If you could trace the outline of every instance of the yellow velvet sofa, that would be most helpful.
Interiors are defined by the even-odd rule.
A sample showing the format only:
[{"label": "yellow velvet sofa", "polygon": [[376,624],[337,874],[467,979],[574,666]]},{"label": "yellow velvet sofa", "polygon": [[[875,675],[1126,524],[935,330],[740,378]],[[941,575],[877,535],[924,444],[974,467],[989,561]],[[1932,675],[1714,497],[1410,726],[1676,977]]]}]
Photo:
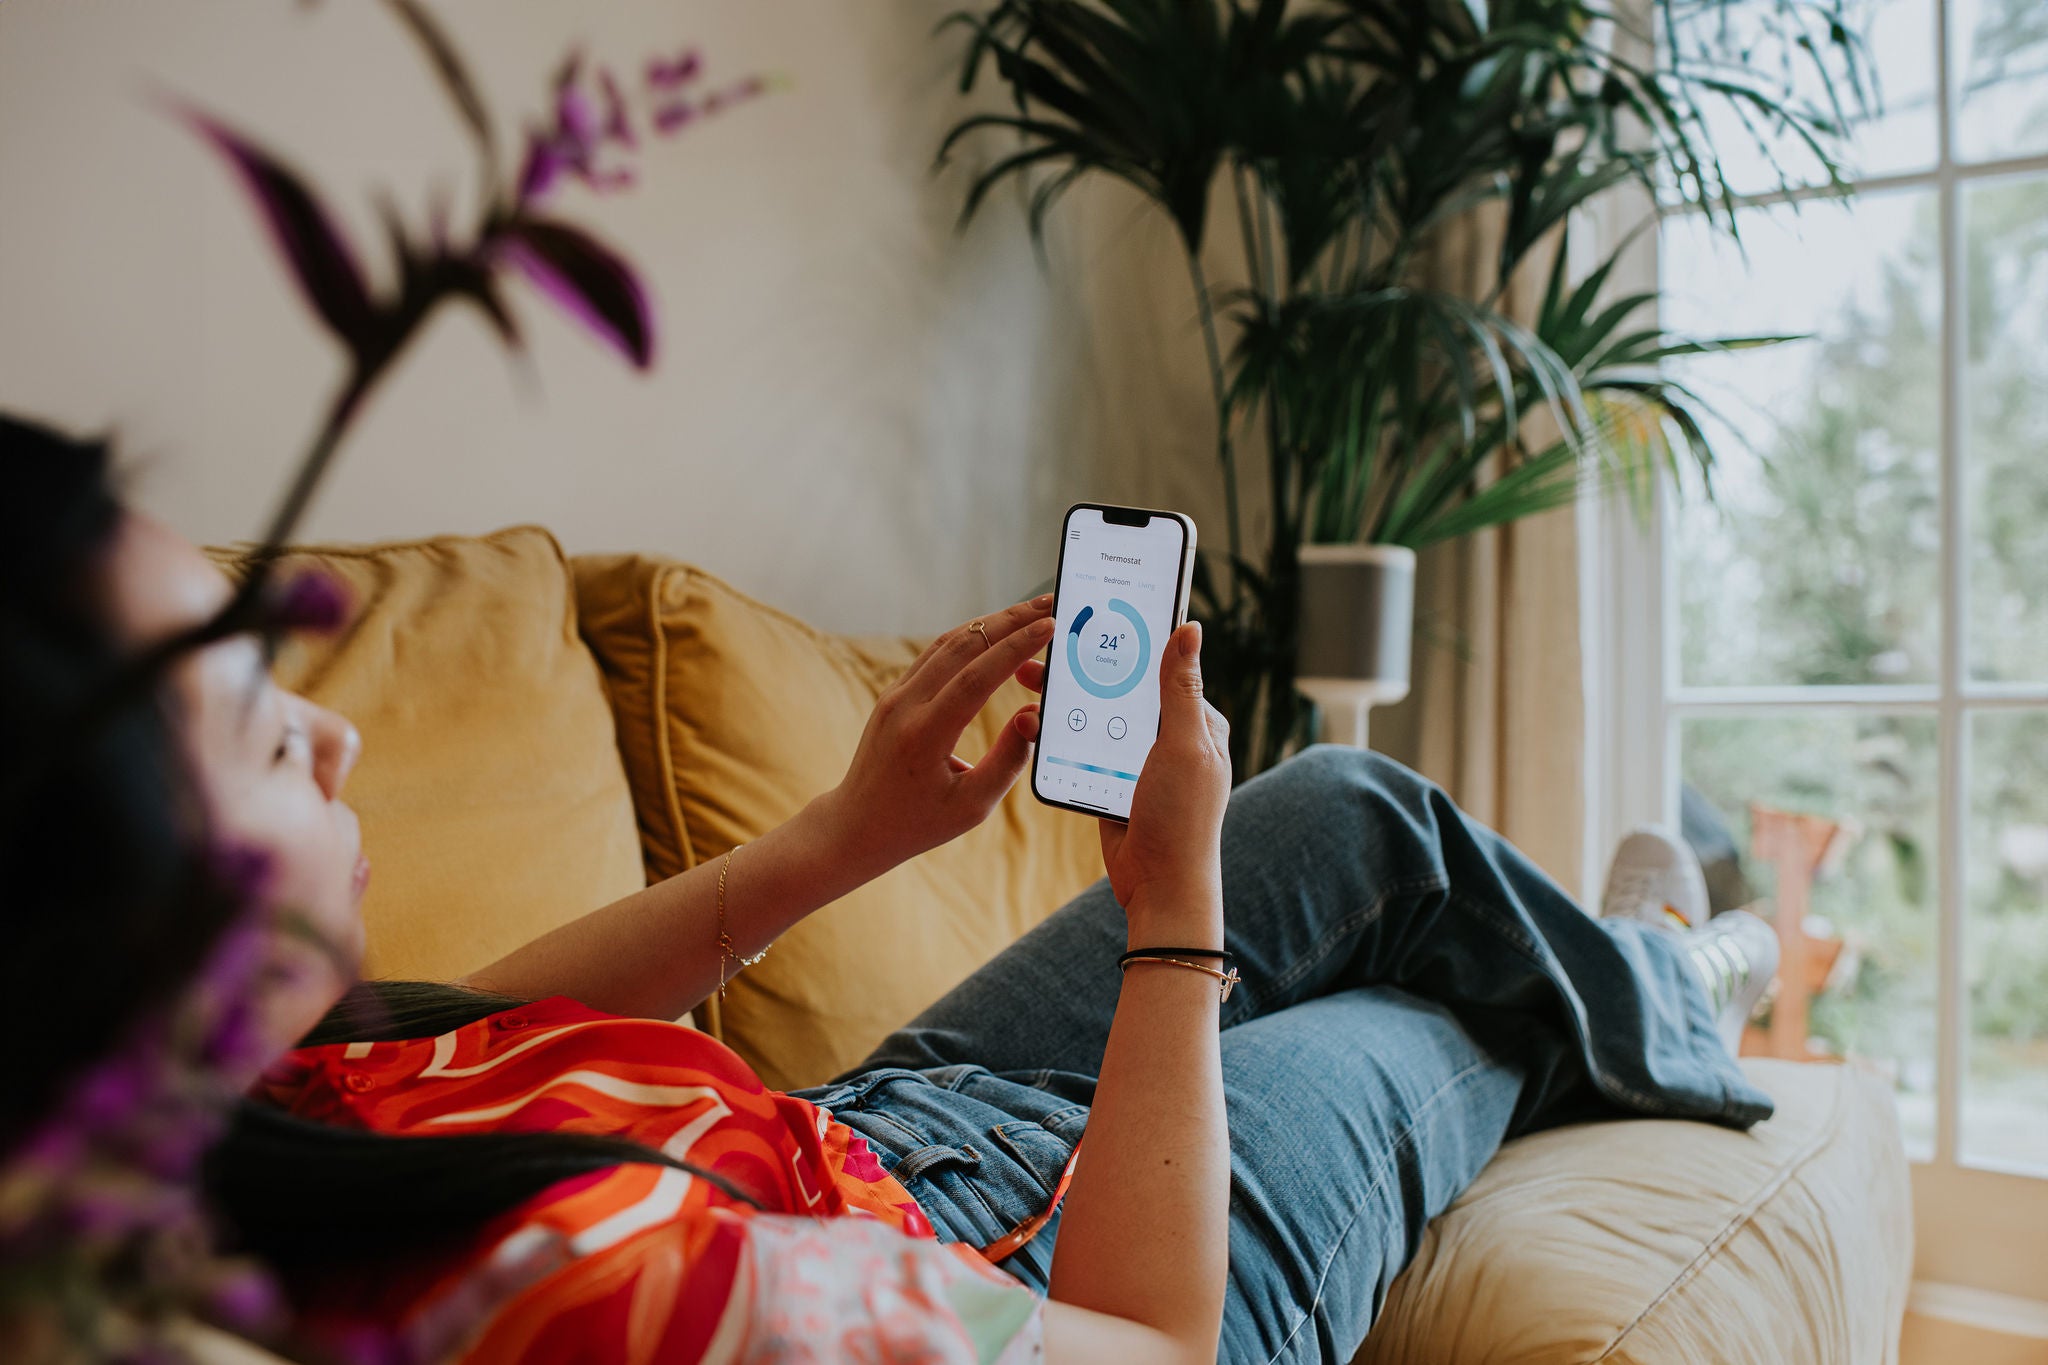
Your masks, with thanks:
[{"label": "yellow velvet sofa", "polygon": [[[365,904],[373,976],[454,977],[589,909],[710,858],[774,825],[840,778],[876,694],[917,654],[919,640],[845,638],[816,630],[683,563],[637,556],[566,557],[546,531],[526,526],[482,537],[303,550],[285,568],[322,567],[354,593],[352,623],[333,638],[293,643],[278,663],[285,682],[354,718],[367,743],[350,791],[376,871]],[[1368,1362],[1849,1364],[1894,1360],[1912,1256],[1909,1201],[1896,1121],[1883,1086],[1848,1068],[1750,1062],[1750,1076],[1779,1100],[1779,1115],[1747,1135],[1695,1124],[1639,1122],[1557,1129],[1509,1144],[1457,1205],[1432,1225],[1358,1358]],[[1020,786],[985,826],[823,910],[793,931],[697,1018],[779,1088],[813,1084],[856,1062],[873,1043],[1100,874],[1092,822],[1039,807]],[[1024,695],[1010,683],[961,748],[973,758]]]}]

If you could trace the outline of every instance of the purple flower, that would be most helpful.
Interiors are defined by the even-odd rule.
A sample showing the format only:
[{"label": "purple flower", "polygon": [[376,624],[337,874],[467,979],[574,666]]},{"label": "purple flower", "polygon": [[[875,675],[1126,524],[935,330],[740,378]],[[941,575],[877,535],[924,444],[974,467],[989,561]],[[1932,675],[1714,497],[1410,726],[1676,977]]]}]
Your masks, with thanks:
[{"label": "purple flower", "polygon": [[[263,1059],[261,992],[303,955],[274,953],[293,920],[276,912],[274,862],[262,849],[226,843],[203,848],[205,880],[224,910],[236,911],[179,1000],[149,1013],[105,1059],[71,1078],[63,1098],[21,1145],[0,1154],[0,1272],[49,1270],[66,1303],[138,1324],[118,1358],[156,1365],[151,1327],[159,1310],[197,1310],[226,1326],[255,1332],[283,1324],[286,1309],[276,1286],[255,1267],[221,1263],[211,1251],[193,1170],[222,1131],[241,1083]],[[652,362],[655,329],[648,294],[627,261],[596,238],[535,208],[568,177],[603,192],[636,180],[628,157],[651,127],[667,134],[765,88],[756,80],[705,96],[701,55],[689,49],[617,72],[572,57],[559,69],[526,142],[516,184],[505,184],[489,112],[452,43],[420,0],[394,0],[393,10],[423,49],[478,149],[485,200],[468,224],[451,223],[446,196],[433,200],[419,229],[394,204],[379,203],[393,259],[374,286],[338,216],[295,170],[249,137],[182,105],[176,111],[233,169],[311,310],[348,351],[352,371],[299,483],[274,522],[273,540],[282,541],[362,402],[439,304],[468,301],[515,351],[521,334],[501,295],[505,275],[516,270],[642,369]],[[347,623],[350,603],[341,583],[323,574],[264,584],[265,628],[330,631]],[[362,1365],[406,1365],[443,1358],[434,1341],[365,1330],[336,1343],[337,1355]]]},{"label": "purple flower", "polygon": [[601,137],[631,149],[637,146],[637,140],[632,130],[627,103],[613,72],[606,67],[600,71],[600,84],[605,111]]},{"label": "purple flower", "polygon": [[93,1190],[73,1194],[65,1202],[63,1220],[73,1235],[92,1241],[104,1241],[130,1233],[142,1223],[128,1199],[111,1191]]},{"label": "purple flower", "polygon": [[714,92],[705,99],[702,110],[707,114],[714,114],[732,106],[757,97],[765,93],[767,87],[764,79],[758,76],[748,78],[722,90]]},{"label": "purple flower", "polygon": [[665,60],[659,57],[651,58],[646,65],[646,81],[649,87],[658,91],[670,91],[690,82],[700,74],[702,66],[701,54],[693,48],[685,50],[674,60]]},{"label": "purple flower", "polygon": [[242,1075],[259,1068],[265,1060],[266,1043],[260,1027],[260,1013],[253,999],[246,995],[229,1002],[202,1045],[202,1056],[210,1067],[230,1075]]},{"label": "purple flower", "polygon": [[270,620],[280,629],[326,633],[338,629],[349,617],[351,605],[347,591],[336,578],[318,571],[307,571],[293,578],[278,594],[270,610]]},{"label": "purple flower", "polygon": [[233,1003],[244,1000],[270,957],[271,924],[268,915],[245,914],[243,920],[224,932],[213,949],[194,983],[193,998],[217,1019]]},{"label": "purple flower", "polygon": [[253,845],[238,843],[213,843],[207,851],[207,870],[215,888],[232,897],[245,912],[266,903],[274,871],[274,862],[269,852]]},{"label": "purple flower", "polygon": [[45,1124],[30,1135],[8,1159],[8,1168],[33,1167],[45,1172],[63,1171],[76,1164],[87,1144],[85,1136],[78,1127],[60,1117]]},{"label": "purple flower", "polygon": [[95,1187],[68,1193],[63,1202],[63,1220],[72,1234],[90,1241],[114,1241],[140,1233],[171,1228],[189,1223],[196,1215],[196,1203],[182,1187],[159,1185]]},{"label": "purple flower", "polygon": [[275,1280],[255,1265],[244,1264],[231,1267],[214,1281],[205,1298],[210,1315],[220,1324],[246,1334],[259,1333],[279,1323],[285,1315],[285,1304]]},{"label": "purple flower", "polygon": [[601,132],[598,116],[587,93],[579,85],[563,86],[557,93],[555,124],[559,136],[577,146],[586,147],[596,142]]},{"label": "purple flower", "polygon": [[[632,150],[638,147],[628,95],[611,68],[599,68],[595,73],[596,105],[585,87],[580,56],[571,56],[558,74],[554,110],[549,125],[530,129],[518,185],[517,202],[523,206],[537,202],[570,175],[601,194],[630,186],[636,178],[628,168],[600,165],[600,152],[612,145]],[[671,59],[656,57],[646,63],[643,93],[654,101],[650,120],[657,135],[670,135],[700,118],[765,92],[764,80],[754,77],[693,103],[682,92],[702,75],[702,57],[692,48]]]},{"label": "purple flower", "polygon": [[520,175],[517,196],[522,203],[538,200],[550,190],[568,168],[567,161],[551,140],[535,137],[529,139],[525,164]]},{"label": "purple flower", "polygon": [[88,1134],[117,1128],[140,1110],[150,1097],[154,1078],[148,1059],[131,1050],[102,1063],[87,1075],[74,1091],[70,1111],[75,1122]]},{"label": "purple flower", "polygon": [[663,135],[672,134],[696,118],[700,110],[686,101],[662,106],[655,111],[653,119],[656,130]]},{"label": "purple flower", "polygon": [[256,995],[259,979],[271,962],[274,924],[265,907],[259,903],[250,905],[242,920],[224,933],[191,987],[191,999],[198,1016],[198,1061],[210,1071],[239,1079],[261,1066],[266,1046],[260,1027],[260,1013]]},{"label": "purple flower", "polygon": [[165,1113],[154,1117],[129,1145],[140,1168],[167,1181],[183,1181],[191,1175],[208,1149],[219,1139],[223,1125],[220,1115],[211,1109],[193,1107],[182,1113]]},{"label": "purple flower", "polygon": [[414,1356],[404,1341],[394,1334],[366,1325],[356,1325],[335,1333],[319,1343],[336,1359],[347,1365],[414,1365]]},{"label": "purple flower", "polygon": [[610,68],[599,68],[595,96],[583,85],[580,54],[572,54],[557,79],[555,102],[551,124],[531,131],[518,189],[519,203],[530,203],[548,193],[564,174],[574,175],[600,193],[632,184],[630,171],[599,167],[599,153],[605,145],[614,143],[630,148],[637,145],[625,96]]}]

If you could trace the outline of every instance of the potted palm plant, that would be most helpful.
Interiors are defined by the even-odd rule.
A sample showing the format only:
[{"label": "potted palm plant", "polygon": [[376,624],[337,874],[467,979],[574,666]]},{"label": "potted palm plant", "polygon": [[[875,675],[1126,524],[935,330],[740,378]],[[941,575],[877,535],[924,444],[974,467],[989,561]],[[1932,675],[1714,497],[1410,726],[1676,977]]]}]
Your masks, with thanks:
[{"label": "potted palm plant", "polygon": [[[1010,135],[970,184],[963,215],[976,213],[996,185],[1025,177],[1034,232],[1063,190],[1090,173],[1126,180],[1171,216],[1185,254],[1215,402],[1225,518],[1223,543],[1197,566],[1196,607],[1209,629],[1204,671],[1232,723],[1238,774],[1262,771],[1312,731],[1315,710],[1297,686],[1305,664],[1405,687],[1406,651],[1379,646],[1404,630],[1402,554],[1567,504],[1588,488],[1620,482],[1642,492],[1662,470],[1713,472],[1701,399],[1658,368],[1670,356],[1777,339],[1673,337],[1654,322],[1652,294],[1607,297],[1619,244],[1580,281],[1568,275],[1563,239],[1577,209],[1625,183],[1698,207],[1733,232],[1733,197],[1707,127],[1709,106],[1731,107],[1767,154],[1787,134],[1814,151],[1831,178],[1849,107],[1864,104],[1861,48],[1839,0],[1652,0],[1660,41],[1629,34],[1583,0],[1002,0],[949,21],[967,34],[962,91],[993,70],[1014,107],[965,116],[942,143],[942,160],[971,137]],[[1205,273],[1210,204],[1220,181],[1235,212],[1243,275],[1221,289]],[[1488,239],[1486,268],[1459,290],[1437,282],[1443,253],[1476,234]],[[1247,544],[1239,504],[1248,451],[1264,466],[1265,543]],[[1533,316],[1517,317],[1504,301],[1531,276],[1545,285]],[[1618,31],[1656,56],[1635,60],[1614,39]],[[1305,546],[1380,547],[1362,555]],[[1303,636],[1305,611],[1322,639]]]}]

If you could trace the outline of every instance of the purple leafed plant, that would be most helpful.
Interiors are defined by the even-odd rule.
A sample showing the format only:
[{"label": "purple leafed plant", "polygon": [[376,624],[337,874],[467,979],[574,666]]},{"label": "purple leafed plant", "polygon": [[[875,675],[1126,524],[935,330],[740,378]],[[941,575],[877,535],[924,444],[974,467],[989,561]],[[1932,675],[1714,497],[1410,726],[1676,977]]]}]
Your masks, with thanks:
[{"label": "purple leafed plant", "polygon": [[478,309],[509,350],[523,351],[523,335],[501,292],[504,276],[515,272],[642,371],[652,366],[656,346],[655,322],[648,294],[632,266],[599,239],[549,210],[550,199],[568,182],[602,193],[630,187],[637,179],[630,156],[641,148],[641,131],[661,138],[766,92],[766,82],[755,76],[723,87],[706,86],[703,59],[695,49],[649,59],[639,79],[630,83],[607,65],[589,69],[578,51],[557,69],[548,116],[529,125],[517,176],[504,175],[494,125],[476,85],[450,39],[419,0],[384,0],[422,49],[476,148],[483,194],[477,218],[464,232],[453,235],[439,210],[424,238],[410,229],[386,201],[379,206],[397,273],[396,287],[379,294],[368,281],[358,253],[336,218],[305,179],[254,141],[199,110],[185,106],[180,113],[234,167],[315,315],[348,352],[349,368],[309,452],[274,516],[243,593],[252,601],[264,591],[269,561],[302,516],[343,434],[369,394],[434,311],[447,302],[467,303]]},{"label": "purple leafed plant", "polygon": [[[153,687],[164,663],[196,645],[246,631],[333,630],[345,623],[349,604],[337,584],[320,576],[273,584],[276,563],[361,406],[436,310],[448,302],[474,305],[511,351],[523,350],[522,332],[501,291],[507,274],[525,279],[642,371],[656,352],[652,307],[636,272],[620,255],[549,207],[570,183],[603,193],[631,186],[643,134],[662,137],[764,92],[760,79],[709,88],[696,50],[650,58],[636,81],[572,54],[558,69],[547,114],[527,127],[516,176],[504,175],[492,119],[453,44],[419,0],[384,0],[423,52],[475,145],[483,191],[475,220],[457,233],[437,210],[422,237],[387,202],[379,205],[396,270],[392,286],[375,289],[336,217],[304,178],[251,138],[189,104],[176,110],[234,169],[314,315],[345,349],[348,369],[231,602],[215,619],[134,664],[130,688]],[[147,1018],[115,1052],[82,1077],[34,1135],[0,1161],[0,1360],[175,1360],[156,1329],[168,1315],[189,1311],[258,1336],[279,1326],[285,1307],[260,1267],[214,1257],[196,1193],[196,1169],[237,1097],[222,1077],[244,1076],[262,1060],[259,996],[292,970],[277,945],[293,937],[340,956],[269,894],[268,860],[254,850],[224,849],[211,854],[208,884],[238,907],[184,1000]],[[406,1362],[420,1355],[409,1342],[368,1338],[333,1348],[337,1358]]]},{"label": "purple leafed plant", "polygon": [[281,1325],[281,1300],[260,1266],[213,1256],[196,1186],[199,1160],[218,1137],[252,1063],[260,1062],[252,1016],[260,993],[276,980],[275,915],[269,908],[270,860],[252,848],[218,848],[210,856],[214,893],[229,898],[234,913],[188,991],[173,1005],[145,1016],[116,1050],[73,1081],[66,1095],[0,1168],[0,1359],[93,1361],[161,1359],[160,1319],[178,1309],[194,1310],[225,1326],[260,1335]]}]

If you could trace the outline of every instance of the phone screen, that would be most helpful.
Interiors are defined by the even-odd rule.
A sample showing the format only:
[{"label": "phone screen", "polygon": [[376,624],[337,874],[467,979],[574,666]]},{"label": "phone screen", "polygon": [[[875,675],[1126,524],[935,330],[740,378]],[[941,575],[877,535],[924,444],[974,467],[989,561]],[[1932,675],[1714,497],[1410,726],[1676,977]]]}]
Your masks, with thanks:
[{"label": "phone screen", "polygon": [[1043,800],[1128,819],[1134,787],[1159,728],[1159,656],[1178,617],[1189,536],[1186,523],[1172,514],[1152,513],[1143,525],[1117,524],[1136,517],[1085,505],[1071,510],[1066,518],[1057,589],[1055,632],[1050,647],[1038,748],[1033,772],[1034,790]]}]

